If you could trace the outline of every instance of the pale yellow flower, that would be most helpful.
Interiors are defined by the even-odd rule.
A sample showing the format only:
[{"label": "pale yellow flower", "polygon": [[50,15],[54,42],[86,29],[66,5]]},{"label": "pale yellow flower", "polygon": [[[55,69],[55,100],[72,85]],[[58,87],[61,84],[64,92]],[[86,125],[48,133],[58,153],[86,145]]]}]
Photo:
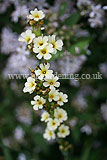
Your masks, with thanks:
[{"label": "pale yellow flower", "polygon": [[70,132],[69,127],[64,125],[63,123],[58,129],[57,137],[58,136],[60,138],[64,138],[70,134]]},{"label": "pale yellow flower", "polygon": [[23,42],[27,42],[29,44],[32,42],[35,37],[35,36],[34,32],[33,34],[31,30],[28,30],[22,33],[21,34],[21,35],[18,40]]},{"label": "pale yellow flower", "polygon": [[47,78],[51,76],[53,72],[52,70],[49,70],[50,64],[48,63],[46,64],[40,64],[40,69],[36,70],[35,71],[36,76],[38,76],[38,79],[43,80],[44,77]]},{"label": "pale yellow flower", "polygon": [[34,91],[36,86],[35,79],[31,77],[28,77],[27,79],[27,83],[26,81],[25,86],[23,90],[24,93],[29,92],[30,94]]},{"label": "pale yellow flower", "polygon": [[33,109],[35,110],[42,109],[44,104],[46,103],[46,101],[42,96],[41,98],[38,94],[37,96],[35,96],[33,101],[31,101],[32,106],[33,104]]},{"label": "pale yellow flower", "polygon": [[64,109],[57,107],[54,111],[54,117],[59,120],[60,123],[62,123],[62,122],[67,120],[68,116],[67,118],[67,113]]},{"label": "pale yellow flower", "polygon": [[50,130],[47,128],[46,127],[45,133],[43,135],[44,138],[48,140],[52,140],[56,138],[56,136],[54,132],[55,131]]},{"label": "pale yellow flower", "polygon": [[43,86],[46,87],[50,87],[50,89],[51,89],[55,87],[59,87],[60,85],[60,83],[58,81],[57,83],[58,77],[53,75],[51,76],[49,77],[51,78],[45,78],[46,83],[45,81],[43,84]]},{"label": "pale yellow flower", "polygon": [[52,131],[56,130],[60,123],[59,122],[57,119],[54,119],[50,118],[48,123],[47,126],[49,130],[54,130]]},{"label": "pale yellow flower", "polygon": [[27,16],[27,18],[32,20],[32,19],[36,21],[38,21],[44,18],[45,16],[45,15],[42,10],[38,10],[36,7],[34,10],[30,11],[30,15]]},{"label": "pale yellow flower", "polygon": [[62,40],[58,39],[60,40],[56,40],[56,35],[53,35],[48,37],[49,41],[49,43],[53,45],[53,50],[54,48],[53,54],[56,54],[57,50],[61,51],[62,49],[63,44]]},{"label": "pale yellow flower", "polygon": [[50,117],[49,113],[46,111],[44,111],[41,116],[41,121],[43,121],[48,122]]},{"label": "pale yellow flower", "polygon": [[47,43],[48,41],[48,37],[46,36],[41,36],[36,38],[35,38],[33,42],[34,42],[34,48],[42,48],[49,43]]},{"label": "pale yellow flower", "polygon": [[49,60],[52,56],[53,55],[49,54],[53,52],[53,48],[51,44],[47,44],[49,45],[46,45],[43,47],[42,48],[34,47],[33,50],[34,53],[38,53],[36,57],[39,59],[45,58],[43,59]]},{"label": "pale yellow flower", "polygon": [[49,102],[52,102],[52,100],[56,101],[60,98],[58,96],[58,92],[59,91],[55,90],[55,88],[52,88],[49,93],[49,99],[48,97]]},{"label": "pale yellow flower", "polygon": [[67,95],[62,93],[63,92],[59,92],[59,98],[57,102],[61,107],[64,103],[68,102],[68,98],[67,100],[68,96]]}]

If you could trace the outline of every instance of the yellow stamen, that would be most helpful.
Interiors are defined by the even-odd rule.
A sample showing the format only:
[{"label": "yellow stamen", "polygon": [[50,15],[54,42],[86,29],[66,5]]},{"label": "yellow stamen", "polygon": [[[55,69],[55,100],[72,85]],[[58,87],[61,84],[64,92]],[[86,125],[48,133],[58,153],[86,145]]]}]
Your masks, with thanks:
[{"label": "yellow stamen", "polygon": [[65,130],[63,129],[62,128],[61,133],[65,133]]},{"label": "yellow stamen", "polygon": [[29,36],[27,39],[26,37],[26,41],[29,42],[31,40]]},{"label": "yellow stamen", "polygon": [[43,74],[46,74],[46,71],[42,71]]},{"label": "yellow stamen", "polygon": [[50,84],[51,85],[55,84],[51,81]]},{"label": "yellow stamen", "polygon": [[54,98],[54,96],[52,95],[50,95],[50,98]]},{"label": "yellow stamen", "polygon": [[52,136],[52,132],[50,131],[49,130],[49,135]]},{"label": "yellow stamen", "polygon": [[42,51],[42,54],[46,54],[46,50],[44,48]]},{"label": "yellow stamen", "polygon": [[58,118],[62,118],[62,114],[60,114],[59,113]]},{"label": "yellow stamen", "polygon": [[38,44],[41,46],[44,44],[42,42]]},{"label": "yellow stamen", "polygon": [[31,84],[30,82],[30,87],[33,87],[34,85],[33,81]]}]

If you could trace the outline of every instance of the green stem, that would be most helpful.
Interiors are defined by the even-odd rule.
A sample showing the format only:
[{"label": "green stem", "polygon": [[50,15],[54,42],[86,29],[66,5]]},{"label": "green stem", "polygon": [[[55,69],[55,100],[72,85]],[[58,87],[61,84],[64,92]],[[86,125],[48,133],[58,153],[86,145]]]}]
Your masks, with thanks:
[{"label": "green stem", "polygon": [[64,160],[71,160],[71,153],[70,155],[69,151],[66,151],[64,154]]},{"label": "green stem", "polygon": [[33,27],[32,30],[33,28],[33,33],[38,37],[42,35],[41,29],[40,28],[36,28],[34,25]]}]

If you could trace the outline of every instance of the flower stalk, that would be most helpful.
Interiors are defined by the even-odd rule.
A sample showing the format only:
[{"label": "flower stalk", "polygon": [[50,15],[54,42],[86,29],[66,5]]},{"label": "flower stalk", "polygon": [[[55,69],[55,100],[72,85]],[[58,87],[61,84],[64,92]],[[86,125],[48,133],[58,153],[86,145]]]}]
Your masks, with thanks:
[{"label": "flower stalk", "polygon": [[65,152],[71,149],[71,145],[66,140],[65,143],[62,139],[69,135],[70,131],[69,126],[66,125],[65,122],[68,118],[67,113],[62,107],[64,104],[68,102],[68,96],[62,92],[59,91],[60,82],[58,82],[59,78],[58,77],[54,75],[53,70],[50,70],[50,64],[46,61],[50,59],[51,59],[52,55],[57,54],[57,51],[61,51],[62,49],[63,44],[62,40],[59,39],[57,40],[55,35],[44,36],[42,33],[41,29],[41,25],[43,25],[43,20],[42,20],[45,16],[45,15],[42,10],[38,11],[36,8],[34,11],[30,11],[30,15],[28,15],[29,23],[30,26],[32,26],[32,30],[28,30],[22,33],[20,37],[19,36],[19,41],[25,42],[27,44],[28,48],[35,56],[39,61],[39,66],[36,66],[35,69],[29,68],[31,72],[31,76],[27,78],[27,81],[23,90],[24,93],[28,92],[30,94],[34,93],[35,95],[33,99],[32,101],[31,99],[31,106],[32,104],[34,110],[43,110],[42,114],[41,115],[41,121],[45,122],[47,126],[43,135],[43,137],[49,141],[52,140],[57,140],[59,144],[59,148]]}]

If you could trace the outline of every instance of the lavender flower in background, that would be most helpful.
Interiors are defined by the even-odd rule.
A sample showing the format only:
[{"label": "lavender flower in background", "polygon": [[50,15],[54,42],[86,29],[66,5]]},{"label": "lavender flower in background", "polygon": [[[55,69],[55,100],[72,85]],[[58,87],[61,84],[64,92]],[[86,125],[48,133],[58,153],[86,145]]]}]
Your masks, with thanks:
[{"label": "lavender flower in background", "polygon": [[78,0],[77,5],[77,6],[80,10],[82,16],[87,16],[88,18],[88,22],[90,23],[90,27],[94,28],[98,27],[102,27],[104,23],[104,9],[100,4],[96,5],[93,1],[89,0]]},{"label": "lavender flower in background", "polygon": [[85,125],[82,127],[81,126],[81,131],[82,133],[86,133],[88,135],[92,134],[92,127],[91,129],[90,125],[87,124]]},{"label": "lavender flower in background", "polygon": [[27,160],[25,154],[24,153],[20,153],[18,156],[17,160]]},{"label": "lavender flower in background", "polygon": [[4,78],[8,78],[10,76],[8,75],[15,74],[23,74],[27,75],[26,74],[28,75],[30,71],[29,70],[30,67],[34,67],[37,63],[38,65],[37,61],[36,61],[31,58],[26,57],[25,55],[17,54],[13,54],[8,60],[7,64],[4,70],[3,69],[3,74]]},{"label": "lavender flower in background", "polygon": [[107,104],[102,104],[101,107],[101,113],[103,118],[107,123]]},{"label": "lavender flower in background", "polygon": [[28,15],[29,11],[29,10],[26,5],[21,6],[23,5],[15,5],[15,11],[13,11],[12,16],[11,14],[12,20],[13,22],[17,23],[20,17],[24,20],[27,15]]},{"label": "lavender flower in background", "polygon": [[89,13],[90,18],[98,17],[101,18],[103,14],[103,8],[102,10],[101,5],[95,5],[97,6],[93,5],[92,4],[90,15]]},{"label": "lavender flower in background", "polygon": [[29,52],[30,51],[26,50],[26,46],[24,43],[22,46],[22,42],[17,41],[18,35],[16,33],[12,32],[13,31],[9,28],[5,28],[5,26],[2,31],[1,38],[2,39],[1,44],[1,52],[5,54],[11,54],[11,55],[8,59],[6,66],[3,71],[3,76],[6,78],[8,78],[8,74],[18,74],[16,73],[25,74],[29,74],[29,67],[33,67],[39,63],[37,61],[30,57]]},{"label": "lavender flower in background", "polygon": [[17,34],[17,33],[12,32],[12,31],[9,27],[5,27],[2,29],[1,38],[1,52],[5,54],[9,54],[16,51],[17,46],[18,48]]},{"label": "lavender flower in background", "polygon": [[45,8],[49,9],[48,8],[50,7],[48,3],[47,4],[46,0],[35,0],[37,1],[33,0],[30,0],[27,5],[28,5],[28,8],[33,9],[35,7],[39,8],[37,9],[42,9],[43,10]]},{"label": "lavender flower in background", "polygon": [[31,109],[27,108],[29,107],[22,106],[21,107],[17,107],[16,110],[16,119],[20,122],[25,124],[26,125],[31,125],[32,123],[32,119],[33,121],[32,116]]},{"label": "lavender flower in background", "polygon": [[4,55],[5,54],[17,53],[25,55],[29,55],[29,51],[26,49],[26,45],[22,45],[23,43],[18,41],[17,38],[18,40],[18,34],[14,32],[12,32],[12,31],[9,27],[5,27],[2,29],[1,38],[1,51]]},{"label": "lavender flower in background", "polygon": [[80,9],[82,17],[83,16],[87,16],[90,12],[91,6],[94,4],[90,1],[92,0],[78,0],[77,3],[77,7]]},{"label": "lavender flower in background", "polygon": [[14,133],[14,137],[18,142],[19,143],[23,142],[24,134],[24,133],[23,129],[19,126],[15,128]]},{"label": "lavender flower in background", "polygon": [[89,15],[90,18],[88,20],[90,24],[91,27],[94,28],[98,27],[102,27],[104,23],[104,10],[100,4],[96,5],[95,4],[91,6],[91,11]]},{"label": "lavender flower in background", "polygon": [[83,95],[79,94],[81,95],[78,94],[72,101],[72,105],[76,107],[78,111],[82,111],[86,109],[87,107],[87,102]]},{"label": "lavender flower in background", "polygon": [[86,101],[86,96],[90,95],[90,93],[93,97],[97,97],[98,93],[98,91],[94,89],[90,86],[89,85],[85,85],[85,86],[80,88],[80,89],[77,93],[76,95],[71,102],[72,108],[73,106],[77,108],[77,110],[81,112],[82,111],[86,110],[88,106],[87,99]]},{"label": "lavender flower in background", "polygon": [[99,68],[100,72],[102,73],[105,78],[107,78],[107,63],[106,62],[101,64],[100,63]]},{"label": "lavender flower in background", "polygon": [[101,18],[97,17],[93,18],[89,18],[88,20],[90,24],[90,25],[92,28],[101,27],[103,26],[103,22]]},{"label": "lavender flower in background", "polygon": [[72,128],[76,126],[78,121],[77,117],[73,117],[69,122],[70,127]]},{"label": "lavender flower in background", "polygon": [[60,72],[63,74],[72,74],[76,73],[81,69],[82,65],[86,60],[86,56],[85,55],[77,56],[79,57],[71,55],[69,52],[65,52],[65,54],[59,61],[58,59],[58,63],[59,67],[58,67]]},{"label": "lavender flower in background", "polygon": [[44,130],[44,129],[41,125],[40,127],[40,123],[39,125],[35,125],[32,129],[32,132],[35,133],[41,133],[42,134]]},{"label": "lavender flower in background", "polygon": [[4,139],[3,137],[2,143],[7,147],[11,147],[11,138],[9,137],[5,137]]},{"label": "lavender flower in background", "polygon": [[0,12],[1,14],[5,12],[7,8],[11,5],[12,0],[3,0],[3,2],[0,2]]},{"label": "lavender flower in background", "polygon": [[70,85],[75,87],[79,87],[80,86],[80,82],[74,79],[70,79]]}]

